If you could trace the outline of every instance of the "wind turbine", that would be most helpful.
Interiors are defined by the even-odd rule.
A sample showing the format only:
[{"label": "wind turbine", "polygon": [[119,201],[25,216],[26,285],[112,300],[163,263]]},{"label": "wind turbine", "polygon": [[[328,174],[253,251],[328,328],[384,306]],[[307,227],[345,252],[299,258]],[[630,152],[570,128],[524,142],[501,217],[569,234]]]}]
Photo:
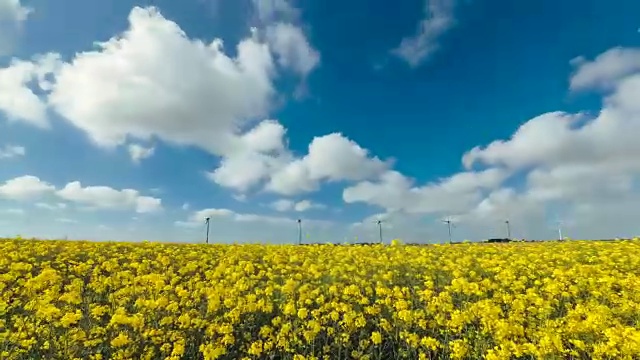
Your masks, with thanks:
[{"label": "wind turbine", "polygon": [[452,226],[455,227],[455,226],[450,218],[445,219],[447,220],[443,220],[443,223],[446,223],[448,227],[449,243],[450,244],[452,244]]},{"label": "wind turbine", "polygon": [[205,219],[206,225],[206,244],[210,243],[209,242],[209,236],[210,222],[210,218],[208,215]]},{"label": "wind turbine", "polygon": [[506,220],[505,221],[507,232],[507,239],[511,239],[511,231],[510,226],[510,222],[508,219]]},{"label": "wind turbine", "polygon": [[376,222],[378,226],[379,230],[379,241],[381,245],[383,243],[382,232],[382,223],[385,221],[381,220],[377,220]]},{"label": "wind turbine", "polygon": [[559,239],[561,242],[564,238],[563,239],[562,229],[562,222],[559,220],[557,220],[558,229]]},{"label": "wind turbine", "polygon": [[297,219],[298,227],[298,245],[301,245],[302,241],[302,221],[301,219]]}]

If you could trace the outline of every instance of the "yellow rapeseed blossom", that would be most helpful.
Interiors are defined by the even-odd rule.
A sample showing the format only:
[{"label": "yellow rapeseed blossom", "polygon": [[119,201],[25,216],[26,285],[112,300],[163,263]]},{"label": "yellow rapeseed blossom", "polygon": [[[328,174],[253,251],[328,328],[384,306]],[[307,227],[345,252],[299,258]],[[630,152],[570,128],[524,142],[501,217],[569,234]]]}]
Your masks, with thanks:
[{"label": "yellow rapeseed blossom", "polygon": [[56,358],[67,359],[263,359],[274,358],[301,359],[503,359],[526,358],[555,359],[636,359],[640,351],[640,242],[636,239],[605,242],[571,241],[567,242],[414,246],[392,241],[392,245],[352,246],[187,245],[183,244],[70,242],[5,239],[0,241],[0,359]]}]

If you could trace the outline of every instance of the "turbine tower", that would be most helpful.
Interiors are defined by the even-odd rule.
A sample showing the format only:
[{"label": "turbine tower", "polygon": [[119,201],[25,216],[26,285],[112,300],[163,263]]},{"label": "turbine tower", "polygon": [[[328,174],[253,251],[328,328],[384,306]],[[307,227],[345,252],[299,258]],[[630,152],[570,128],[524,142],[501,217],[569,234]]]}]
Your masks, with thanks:
[{"label": "turbine tower", "polygon": [[511,239],[511,231],[510,226],[510,222],[508,219],[506,220],[505,221],[507,233],[507,239]]},{"label": "turbine tower", "polygon": [[450,244],[452,244],[452,228],[453,224],[451,219],[449,218],[445,219],[447,220],[443,220],[443,223],[446,223],[448,227],[449,243]]},{"label": "turbine tower", "polygon": [[206,226],[206,244],[210,243],[209,242],[209,236],[210,222],[210,218],[209,216],[205,218]]},{"label": "turbine tower", "polygon": [[564,238],[563,239],[562,228],[562,223],[563,222],[559,221],[557,223],[558,225],[558,229],[559,239],[561,242]]},{"label": "turbine tower", "polygon": [[379,240],[380,244],[383,244],[382,229],[382,225],[383,221],[381,220],[377,220],[376,222],[378,226],[379,230]]},{"label": "turbine tower", "polygon": [[302,241],[302,221],[301,219],[297,219],[298,227],[298,245],[301,245]]}]

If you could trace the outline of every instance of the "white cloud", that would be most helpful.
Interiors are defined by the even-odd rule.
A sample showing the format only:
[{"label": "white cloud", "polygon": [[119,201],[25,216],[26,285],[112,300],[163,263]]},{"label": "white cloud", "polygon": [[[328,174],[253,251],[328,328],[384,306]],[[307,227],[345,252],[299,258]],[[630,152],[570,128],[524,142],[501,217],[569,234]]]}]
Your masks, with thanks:
[{"label": "white cloud", "polygon": [[[158,139],[172,144],[196,146],[222,158],[219,168],[208,174],[209,178],[221,185],[244,192],[272,175],[294,159],[282,141],[287,130],[275,120],[266,120],[251,128],[255,122],[272,110],[275,91],[273,82],[277,76],[272,53],[276,55],[281,66],[305,76],[319,63],[319,53],[311,47],[300,29],[288,23],[267,22],[265,35],[267,42],[261,42],[258,30],[238,44],[235,58],[226,54],[219,38],[207,43],[189,38],[176,23],[166,19],[154,8],[134,7],[129,16],[129,29],[96,46],[96,50],[77,53],[67,64],[54,53],[33,62],[17,61],[0,78],[0,94],[7,94],[4,101],[0,95],[0,106],[12,120],[24,120],[41,127],[48,127],[46,115],[48,105],[70,123],[85,132],[95,144],[107,148],[124,145],[126,141]],[[153,150],[133,143],[128,149],[134,162],[152,154]],[[276,1],[269,4],[259,5],[263,11],[288,13],[289,3]],[[48,94],[46,104],[26,85],[37,77],[40,88]],[[47,81],[49,74],[53,79],[52,84]]]},{"label": "white cloud", "polygon": [[6,209],[2,210],[2,212],[7,214],[14,215],[19,215],[21,216],[26,214],[25,210],[20,208],[8,208],[10,209]]},{"label": "white cloud", "polygon": [[[51,194],[68,201],[98,209],[132,209],[139,213],[150,213],[162,210],[161,199],[147,196],[142,196],[137,190],[129,189],[117,190],[107,186],[91,186],[83,187],[79,181],[70,182],[63,188],[57,191],[55,186],[34,176],[26,175],[8,180],[0,186],[0,198],[16,200],[32,200],[41,198],[46,195]],[[40,201],[34,204],[38,208],[50,210],[59,210],[67,208],[67,204],[59,202],[54,204]]]},{"label": "white cloud", "polygon": [[0,148],[0,159],[8,159],[16,157],[23,156],[26,154],[26,149],[22,146],[12,145],[6,144],[4,147]]},{"label": "white cloud", "polygon": [[391,211],[403,211],[411,213],[447,213],[463,211],[481,200],[483,190],[488,190],[496,188],[506,179],[508,174],[504,171],[499,169],[490,169],[480,172],[467,172],[459,173],[434,183],[419,187],[415,187],[412,180],[396,171],[386,171],[377,182],[364,181],[343,190],[343,200],[348,203],[362,202],[381,207]]},{"label": "white cloud", "polygon": [[[557,237],[557,220],[562,220],[566,235],[576,238],[592,238],[636,235],[640,233],[640,225],[630,214],[635,214],[635,201],[640,201],[640,161],[636,156],[640,150],[635,134],[640,133],[640,70],[599,72],[592,69],[588,78],[577,83],[606,91],[601,111],[595,116],[557,112],[546,113],[527,121],[508,139],[494,141],[486,146],[478,146],[465,153],[462,160],[467,170],[431,184],[418,187],[406,176],[392,170],[385,173],[376,181],[364,181],[345,189],[342,196],[347,203],[362,202],[381,207],[395,218],[394,223],[404,223],[403,228],[411,227],[415,231],[423,231],[425,238],[435,235],[441,240],[447,238],[446,230],[438,220],[443,216],[453,215],[459,223],[454,232],[454,240],[458,241],[466,238],[479,239],[506,235],[504,220],[509,219],[515,237],[546,239]],[[624,49],[609,51],[604,54],[633,53]],[[596,61],[608,61],[612,55],[599,55]],[[367,219],[360,225],[372,231]],[[512,186],[505,186],[505,180],[510,178]],[[407,232],[394,228],[393,233]],[[470,170],[479,166],[485,170]],[[415,234],[404,234],[415,239]]]},{"label": "white cloud", "polygon": [[313,209],[319,209],[324,208],[324,205],[315,203],[309,200],[303,200],[296,202],[291,200],[285,199],[281,199],[275,201],[270,204],[270,207],[280,212],[294,211],[301,212],[307,211]]},{"label": "white cloud", "polygon": [[268,42],[278,58],[279,64],[285,68],[289,68],[293,70],[303,77],[306,77],[313,69],[317,67],[320,61],[320,57],[319,52],[310,45],[306,37],[300,28],[288,23],[277,23],[266,28],[266,37]]},{"label": "white cloud", "polygon": [[83,187],[79,181],[75,181],[67,184],[63,189],[57,191],[56,193],[60,198],[97,209],[132,209],[139,213],[150,213],[162,210],[161,199],[145,196],[141,196],[137,190],[129,189],[118,190],[105,186],[91,186]]},{"label": "white cloud", "polygon": [[8,180],[4,184],[0,185],[0,197],[15,200],[28,200],[33,199],[54,191],[55,187],[48,183],[41,180],[37,177],[28,175],[23,176]]},{"label": "white cloud", "polygon": [[322,209],[326,208],[326,206],[322,204],[315,203],[309,200],[304,200],[297,202],[294,206],[294,210],[300,212],[302,212],[313,209]]},{"label": "white cloud", "polygon": [[609,50],[599,55],[593,60],[589,61],[582,57],[572,60],[572,64],[576,65],[577,69],[570,79],[570,88],[573,90],[582,90],[594,88],[609,90],[620,80],[627,76],[640,71],[640,49],[617,47]]},{"label": "white cloud", "polygon": [[[205,218],[209,216],[212,220],[219,219],[233,222],[248,223],[258,223],[274,225],[285,225],[289,226],[296,223],[296,219],[288,217],[246,213],[238,213],[229,209],[219,208],[211,208],[193,212],[185,221],[176,221],[174,225],[182,227],[198,227],[204,224]],[[333,223],[329,221],[312,219],[305,219],[304,223],[311,226],[317,226],[324,227],[332,225]]]},{"label": "white cloud", "polygon": [[448,31],[455,23],[454,12],[455,4],[456,0],[425,0],[425,18],[419,23],[417,31],[415,35],[403,39],[398,47],[392,51],[393,53],[403,59],[410,65],[415,67],[424,61],[436,51],[439,47],[439,41],[442,35]]},{"label": "white cloud", "polygon": [[520,168],[537,164],[547,161],[552,157],[559,162],[569,161],[585,152],[595,151],[588,140],[580,136],[575,136],[576,132],[572,129],[583,117],[578,114],[569,114],[561,112],[553,112],[538,116],[524,123],[513,135],[510,140],[497,140],[485,147],[475,147],[463,156],[463,163],[467,169],[479,162],[489,165],[503,165],[513,168]]},{"label": "white cloud", "polygon": [[181,210],[188,210],[190,208],[190,204],[188,203],[184,203],[181,208],[183,209]]},{"label": "white cloud", "polygon": [[23,25],[29,15],[33,11],[31,8],[23,6],[19,0],[0,0],[0,56],[6,55],[12,52],[18,37],[22,31]]},{"label": "white cloud", "polygon": [[357,181],[366,179],[377,175],[384,171],[389,165],[376,157],[370,157],[368,151],[349,139],[338,133],[335,133],[315,138],[310,144],[307,155],[303,157],[290,162],[273,173],[266,189],[270,191],[286,195],[294,195],[300,193],[312,191],[317,189],[320,181]]},{"label": "white cloud", "polygon": [[54,204],[42,202],[39,202],[35,204],[36,207],[42,209],[55,211],[56,210],[62,210],[67,208],[67,204],[65,203],[56,203]]},{"label": "white cloud", "polygon": [[77,224],[78,222],[77,220],[68,218],[56,218],[55,220],[56,222],[72,224]]},{"label": "white cloud", "polygon": [[36,56],[33,61],[12,60],[9,66],[5,68],[0,68],[0,110],[6,114],[9,122],[23,121],[33,126],[45,129],[49,127],[47,116],[47,105],[39,96],[35,94],[29,84],[36,79],[36,86],[43,90],[48,90],[52,84],[47,80],[47,76],[57,70],[61,64],[59,55],[50,53],[43,56]]},{"label": "white cloud", "polygon": [[275,21],[277,19],[295,19],[299,14],[299,10],[292,6],[288,0],[252,0],[253,5],[259,19],[263,22],[267,23]]},{"label": "white cloud", "polygon": [[237,201],[241,202],[245,202],[247,199],[247,198],[246,194],[233,194],[232,197]]},{"label": "white cloud", "polygon": [[213,218],[218,217],[229,217],[235,214],[232,210],[227,209],[207,208],[209,209],[203,209],[198,211],[192,212],[187,221],[187,222],[197,224],[203,223],[207,217]]},{"label": "white cloud", "polygon": [[237,135],[237,130],[250,125],[250,121],[267,113],[274,91],[272,81],[274,75],[272,58],[268,45],[260,43],[255,36],[242,40],[237,46],[237,56],[233,58],[226,55],[220,38],[208,43],[189,39],[177,24],[164,18],[156,9],[134,7],[129,16],[129,30],[99,45],[97,50],[78,53],[70,63],[65,63],[57,73],[53,89],[48,99],[52,107],[75,126],[85,131],[96,144],[107,147],[123,144],[126,138],[145,140],[156,137],[172,144],[197,146],[214,154],[226,154],[241,150],[243,145]]},{"label": "white cloud", "polygon": [[295,203],[294,201],[285,199],[281,199],[271,203],[270,206],[271,207],[276,210],[282,212],[289,211],[294,208]]},{"label": "white cloud", "polygon": [[272,121],[265,121],[240,138],[247,145],[244,151],[223,158],[219,167],[207,175],[209,179],[222,186],[244,192],[267,180],[265,190],[285,195],[293,195],[316,190],[321,181],[358,181],[377,175],[390,165],[375,157],[369,157],[368,151],[349,139],[338,133],[317,137],[310,143],[307,156],[296,158],[284,145],[285,129],[279,124]]},{"label": "white cloud", "polygon": [[239,138],[243,149],[223,158],[218,168],[207,174],[208,178],[220,185],[243,192],[254,186],[285,163],[291,155],[285,149],[283,138],[286,132],[285,128],[274,120],[265,120]]},{"label": "white cloud", "polygon": [[154,147],[147,148],[141,145],[137,144],[130,144],[128,147],[128,151],[132,161],[137,164],[142,160],[147,158],[153,155],[155,151]]},{"label": "white cloud", "polygon": [[557,112],[544,114],[530,120],[519,128],[510,139],[495,141],[485,147],[477,147],[466,153],[462,160],[468,168],[477,164],[495,167],[505,167],[510,173],[524,172],[525,176],[522,191],[506,188],[496,189],[465,215],[465,221],[478,227],[489,218],[515,218],[522,232],[529,237],[551,237],[555,227],[553,218],[560,217],[575,237],[633,236],[640,233],[640,225],[627,214],[636,212],[634,203],[640,196],[637,185],[640,180],[640,161],[636,156],[640,148],[634,135],[640,132],[640,66],[634,70],[610,65],[616,61],[636,53],[630,49],[615,48],[599,55],[593,63],[582,64],[583,68],[577,71],[577,88],[595,88],[606,91],[601,111],[595,116]]}]

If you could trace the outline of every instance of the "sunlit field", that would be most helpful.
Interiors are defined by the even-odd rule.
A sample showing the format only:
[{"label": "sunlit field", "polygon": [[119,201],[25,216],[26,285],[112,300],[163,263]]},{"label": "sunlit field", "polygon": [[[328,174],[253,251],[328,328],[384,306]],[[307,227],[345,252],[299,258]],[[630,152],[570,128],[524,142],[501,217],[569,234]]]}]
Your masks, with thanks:
[{"label": "sunlit field", "polygon": [[640,352],[640,241],[589,242],[585,241],[536,243],[472,244],[429,246],[341,246],[187,245],[0,240],[0,359],[309,359],[508,359],[512,358],[569,359],[637,359]]}]

